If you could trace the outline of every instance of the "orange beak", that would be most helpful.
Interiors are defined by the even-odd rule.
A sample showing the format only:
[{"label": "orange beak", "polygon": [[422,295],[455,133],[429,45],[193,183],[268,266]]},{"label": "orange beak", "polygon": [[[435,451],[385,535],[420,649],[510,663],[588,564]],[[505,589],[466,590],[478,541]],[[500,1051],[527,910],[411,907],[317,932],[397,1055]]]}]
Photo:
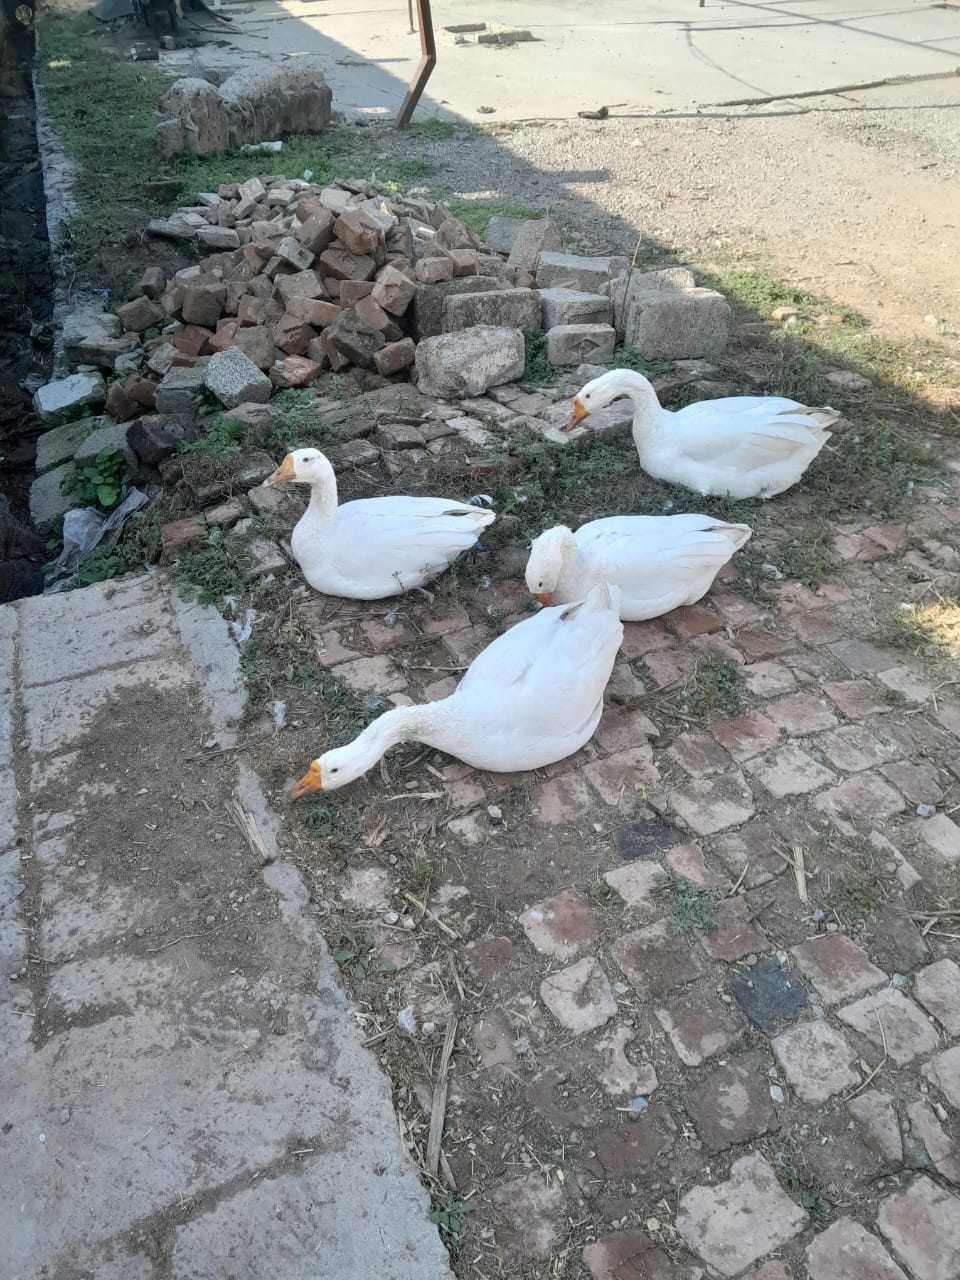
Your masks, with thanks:
[{"label": "orange beak", "polygon": [[315,760],[310,765],[308,770],[291,788],[289,795],[291,801],[296,800],[311,791],[318,791],[322,790],[321,772],[319,763]]},{"label": "orange beak", "polygon": [[265,485],[274,485],[280,483],[294,481],[296,478],[292,456],[289,453],[283,460],[281,464],[264,482]]},{"label": "orange beak", "polygon": [[534,598],[542,605],[546,607],[552,607],[553,603],[553,596],[551,592],[547,592],[545,593],[534,593]]},{"label": "orange beak", "polygon": [[579,396],[575,396],[573,402],[573,410],[570,420],[564,430],[569,431],[573,430],[583,419],[589,415],[589,410],[586,409]]}]

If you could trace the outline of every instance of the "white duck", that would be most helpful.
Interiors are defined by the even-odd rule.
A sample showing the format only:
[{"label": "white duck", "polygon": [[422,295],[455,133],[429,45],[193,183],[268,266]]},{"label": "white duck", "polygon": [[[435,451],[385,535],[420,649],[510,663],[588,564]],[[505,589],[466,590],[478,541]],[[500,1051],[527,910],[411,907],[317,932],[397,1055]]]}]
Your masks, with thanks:
[{"label": "white duck", "polygon": [[415,740],[454,756],[476,768],[501,772],[535,769],[567,757],[590,739],[601,717],[603,694],[622,640],[616,588],[601,583],[581,602],[563,607],[548,608],[508,629],[477,656],[450,697],[428,704],[396,707],[382,714],[351,743],[328,751],[310,764],[308,772],[291,788],[291,799],[315,790],[332,791],[353,781],[372,768],[392,745]]},{"label": "white duck", "polygon": [[336,477],[328,459],[315,448],[292,450],[265,483],[269,485],[292,481],[308,484],[312,490],[308,507],[291,534],[291,549],[308,583],[317,591],[340,597],[371,600],[393,596],[417,587],[443,571],[463,552],[475,545],[480,530],[494,521],[496,513],[460,502],[435,497],[389,496],[357,500],[338,506]]},{"label": "white duck", "polygon": [[623,621],[643,621],[697,601],[707,593],[721,567],[753,536],[749,526],[724,522],[701,514],[678,514],[669,516],[626,516],[601,519],[583,525],[574,533],[564,525],[548,529],[533,541],[525,575],[528,588],[543,605],[561,604],[581,598],[598,582],[606,581],[619,587],[621,595],[620,616]]},{"label": "white duck", "polygon": [[587,383],[575,399],[568,431],[591,413],[626,395],[633,402],[633,437],[642,467],[650,476],[686,487],[702,495],[716,495],[739,499],[774,496],[795,484],[832,435],[827,429],[841,414],[832,408],[809,408],[783,397],[730,397],[694,403],[675,412],[662,409],[650,381],[636,370],[613,370]]}]

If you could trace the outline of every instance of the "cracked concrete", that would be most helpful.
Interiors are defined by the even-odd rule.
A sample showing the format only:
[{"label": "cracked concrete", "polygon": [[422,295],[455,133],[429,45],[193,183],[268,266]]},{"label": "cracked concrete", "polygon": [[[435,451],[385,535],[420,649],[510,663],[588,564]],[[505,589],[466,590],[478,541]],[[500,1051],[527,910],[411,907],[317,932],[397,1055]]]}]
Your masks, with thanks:
[{"label": "cracked concrete", "polygon": [[[367,1050],[315,922],[305,886],[294,866],[273,860],[264,869],[231,817],[230,794],[208,786],[192,761],[200,752],[233,745],[242,704],[237,653],[218,614],[175,600],[161,575],[95,586],[69,595],[32,599],[0,609],[0,762],[6,766],[0,809],[0,1227],[8,1280],[213,1277],[449,1278],[446,1252],[428,1218],[427,1196],[399,1139],[387,1082]],[[234,794],[256,816],[270,853],[273,833],[255,775],[236,762]]]}]

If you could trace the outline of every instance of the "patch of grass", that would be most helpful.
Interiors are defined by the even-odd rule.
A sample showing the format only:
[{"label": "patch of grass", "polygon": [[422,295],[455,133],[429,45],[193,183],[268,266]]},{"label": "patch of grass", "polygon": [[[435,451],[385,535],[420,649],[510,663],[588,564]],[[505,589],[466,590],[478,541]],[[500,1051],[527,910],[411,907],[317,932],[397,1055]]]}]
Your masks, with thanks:
[{"label": "patch of grass", "polygon": [[145,196],[144,186],[156,172],[155,113],[157,99],[169,86],[169,80],[145,64],[134,63],[96,45],[101,26],[87,13],[80,15],[45,15],[39,23],[38,71],[51,120],[75,166],[73,193],[77,209],[67,228],[78,264],[105,245],[117,245],[127,232],[138,231],[159,208]]},{"label": "patch of grass", "polygon": [[538,385],[548,385],[554,383],[556,376],[556,370],[548,361],[546,355],[547,334],[539,330],[523,330],[525,354],[525,362],[522,381]]},{"label": "patch of grass", "polygon": [[457,127],[455,122],[435,117],[412,124],[408,131],[409,135],[432,141],[441,141],[450,139],[456,133]]},{"label": "patch of grass", "polygon": [[474,1206],[459,1199],[456,1194],[446,1188],[441,1188],[433,1193],[430,1221],[438,1226],[442,1238],[447,1245],[457,1245],[465,1228],[466,1215],[472,1211]]},{"label": "patch of grass", "polygon": [[481,238],[485,235],[490,219],[495,216],[523,219],[540,219],[543,213],[510,203],[451,199],[445,202],[452,213],[463,222]]},{"label": "patch of grass", "polygon": [[242,596],[246,577],[252,563],[249,552],[240,539],[218,527],[209,530],[202,539],[184,545],[180,550],[174,576],[186,593],[194,595],[202,604],[217,604],[227,596]]},{"label": "patch of grass", "polygon": [[671,365],[669,361],[659,361],[647,360],[638,352],[619,345],[615,350],[609,364],[610,369],[630,369],[641,373],[651,380],[670,371]]},{"label": "patch of grass", "polygon": [[833,552],[832,546],[835,530],[828,524],[814,519],[802,528],[799,533],[781,542],[776,550],[775,563],[785,577],[803,584],[812,590],[828,579],[836,576],[840,569],[840,564]]},{"label": "patch of grass", "polygon": [[495,459],[502,463],[506,479],[496,486],[494,506],[499,513],[517,516],[519,537],[534,537],[545,528],[562,521],[582,522],[585,507],[609,501],[611,486],[625,476],[639,471],[629,448],[611,446],[594,437],[586,437],[572,444],[559,444],[521,435],[500,445]]},{"label": "patch of grass", "polygon": [[721,267],[710,273],[712,277],[711,283],[722,291],[736,308],[757,313],[767,319],[777,307],[788,306],[795,308],[799,312],[816,313],[832,309],[829,301],[804,289],[781,280],[763,268],[739,265],[731,268]]},{"label": "patch of grass", "polygon": [[941,457],[933,441],[923,439],[882,419],[865,417],[856,424],[836,434],[813,463],[797,488],[816,495],[818,516],[824,517],[866,509],[877,520],[889,519],[903,509],[910,499],[911,483],[931,483],[944,473]]},{"label": "patch of grass", "polygon": [[694,688],[684,690],[680,696],[681,705],[688,714],[701,719],[708,719],[714,716],[732,717],[740,711],[742,703],[742,679],[738,665],[728,658],[716,657],[708,660],[696,669]]},{"label": "patch of grass", "polygon": [[278,412],[270,427],[267,437],[267,449],[271,452],[287,452],[293,448],[312,446],[320,448],[340,441],[343,437],[339,427],[325,424],[316,409],[316,397],[314,392],[294,389],[285,389],[273,397],[272,405]]},{"label": "patch of grass", "polygon": [[127,463],[118,449],[109,447],[101,450],[96,456],[94,462],[81,468],[75,468],[64,479],[63,488],[79,506],[90,506],[107,513],[119,504],[124,489],[132,479]]},{"label": "patch of grass", "polygon": [[699,932],[710,932],[717,926],[716,893],[682,876],[671,875],[664,886],[672,892],[673,902],[668,923],[670,933],[676,936]]},{"label": "patch of grass", "polygon": [[351,931],[343,931],[337,939],[332,956],[339,966],[358,980],[363,981],[375,959],[371,942],[365,935]]},{"label": "patch of grass", "polygon": [[357,806],[321,795],[312,802],[306,812],[305,825],[308,833],[312,839],[322,841],[344,852],[351,852],[359,841],[362,828],[362,812]]},{"label": "patch of grass", "polygon": [[215,420],[204,435],[193,441],[181,442],[178,448],[179,454],[194,457],[210,458],[219,461],[225,461],[236,456],[240,452],[244,434],[243,424],[235,419],[224,417]]},{"label": "patch of grass", "polygon": [[618,906],[621,902],[620,895],[605,880],[597,880],[591,884],[588,892],[591,899],[602,907],[607,908]]},{"label": "patch of grass", "polygon": [[960,659],[960,603],[956,598],[939,596],[935,601],[913,604],[897,613],[893,618],[884,639],[902,649],[917,652],[929,646],[936,648],[955,660]]}]

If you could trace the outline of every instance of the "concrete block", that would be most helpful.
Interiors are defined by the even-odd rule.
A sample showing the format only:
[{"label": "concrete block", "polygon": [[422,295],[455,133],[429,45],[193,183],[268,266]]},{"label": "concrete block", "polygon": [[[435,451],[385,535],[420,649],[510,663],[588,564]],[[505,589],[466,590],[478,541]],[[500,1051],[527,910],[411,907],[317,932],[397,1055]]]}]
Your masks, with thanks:
[{"label": "concrete block", "polygon": [[[499,278],[479,276],[443,280],[433,283],[419,283],[409,312],[414,326],[414,337],[418,339],[439,335],[442,331],[443,302],[447,297],[464,293],[476,293],[502,289],[504,283]],[[440,259],[451,263],[453,259]]]},{"label": "concrete block", "polygon": [[528,220],[517,218],[498,216],[494,216],[489,219],[484,237],[484,241],[487,249],[494,253],[509,255],[521,230]]},{"label": "concrete block", "polygon": [[175,366],[166,373],[158,386],[156,396],[156,409],[158,413],[195,416],[200,405],[205,373],[204,368],[196,368]]},{"label": "concrete block", "polygon": [[114,424],[97,429],[87,436],[77,450],[74,456],[75,465],[80,468],[92,465],[101,451],[105,449],[116,450],[123,458],[131,474],[135,476],[139,468],[139,461],[134,451],[127,441],[127,433],[128,429],[126,424]]},{"label": "concrete block", "polygon": [[624,345],[648,359],[718,359],[722,354],[728,341],[731,312],[730,307],[723,295],[713,290],[698,288],[677,292],[667,289],[637,290],[632,281],[627,294],[624,316]]},{"label": "concrete block", "polygon": [[478,326],[471,329],[424,339],[416,349],[416,366],[419,376],[419,388],[422,393],[439,398],[456,398],[483,395],[489,387],[516,380],[523,375],[525,348],[522,334],[518,329]]},{"label": "concrete block", "polygon": [[273,389],[270,380],[239,347],[234,347],[213,354],[204,372],[203,385],[228,409],[243,403],[267,403]]},{"label": "concrete block", "polygon": [[529,289],[504,289],[472,293],[453,294],[444,299],[442,309],[443,332],[453,332],[481,325],[526,329],[540,329],[541,305],[538,291]]},{"label": "concrete block", "polygon": [[562,250],[562,240],[559,227],[550,219],[526,221],[517,234],[508,258],[508,264],[512,267],[521,267],[531,272],[535,271],[539,255],[544,252]]},{"label": "concrete block", "polygon": [[561,288],[596,294],[607,291],[611,279],[629,269],[629,260],[625,257],[587,257],[547,251],[539,255],[536,270],[537,281],[541,288]]},{"label": "concrete block", "polygon": [[29,498],[30,517],[33,523],[40,530],[47,529],[75,505],[72,499],[64,494],[61,487],[64,481],[73,474],[75,469],[72,462],[65,462],[47,471],[41,475],[31,484]]},{"label": "concrete block", "polygon": [[106,398],[106,384],[100,372],[77,373],[42,386],[34,393],[33,402],[35,412],[42,422],[52,426],[83,407],[98,408],[104,405]]},{"label": "concrete block", "polygon": [[554,365],[575,365],[585,362],[604,363],[612,358],[616,342],[616,330],[610,325],[596,325],[574,324],[554,326],[547,334],[546,352],[548,361]]},{"label": "concrete block", "polygon": [[612,307],[609,296],[559,288],[540,289],[539,294],[541,305],[541,326],[546,331],[557,325],[586,324],[608,325],[612,317]]},{"label": "concrete block", "polygon": [[36,473],[40,475],[59,465],[72,459],[77,449],[85,439],[95,428],[94,420],[88,418],[58,427],[44,433],[38,438],[35,467]]}]

